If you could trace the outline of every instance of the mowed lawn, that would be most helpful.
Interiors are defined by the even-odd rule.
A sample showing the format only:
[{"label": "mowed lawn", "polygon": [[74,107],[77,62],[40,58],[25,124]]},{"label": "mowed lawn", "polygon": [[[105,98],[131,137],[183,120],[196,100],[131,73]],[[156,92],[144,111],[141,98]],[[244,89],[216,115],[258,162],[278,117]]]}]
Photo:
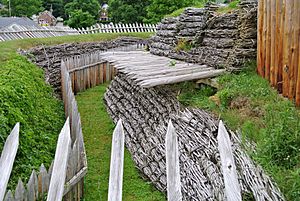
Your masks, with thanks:
[{"label": "mowed lawn", "polygon": [[[88,173],[85,182],[85,195],[84,200],[89,201],[103,201],[107,200],[108,192],[109,172],[111,148],[111,142],[114,125],[107,112],[104,104],[103,97],[108,83],[100,86],[90,89],[77,95],[76,98],[81,116],[81,119],[88,162]],[[142,179],[139,172],[136,168],[129,152],[126,149],[124,159],[123,195],[123,201],[155,201],[166,200],[165,196],[160,192],[154,188],[152,184]]]}]

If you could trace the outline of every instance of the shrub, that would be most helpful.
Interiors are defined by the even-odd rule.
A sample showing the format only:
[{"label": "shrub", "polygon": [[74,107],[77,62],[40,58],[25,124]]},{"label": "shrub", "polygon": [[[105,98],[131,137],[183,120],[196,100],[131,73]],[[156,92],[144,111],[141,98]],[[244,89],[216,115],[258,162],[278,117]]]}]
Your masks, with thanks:
[{"label": "shrub", "polygon": [[6,139],[15,124],[20,121],[20,143],[13,170],[10,187],[17,182],[18,177],[25,179],[30,176],[32,169],[38,169],[43,162],[48,167],[54,157],[57,138],[64,121],[63,105],[60,101],[53,97],[53,92],[50,86],[45,85],[43,71],[27,61],[26,59],[20,56],[17,56],[6,63],[1,64],[0,73],[0,152],[2,152],[3,146]]}]

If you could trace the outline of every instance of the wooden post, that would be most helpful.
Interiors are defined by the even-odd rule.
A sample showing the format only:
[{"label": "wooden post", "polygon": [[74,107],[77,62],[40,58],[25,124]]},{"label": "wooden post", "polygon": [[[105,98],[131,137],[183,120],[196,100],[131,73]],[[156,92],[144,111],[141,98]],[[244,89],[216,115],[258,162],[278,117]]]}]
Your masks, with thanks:
[{"label": "wooden post", "polygon": [[18,149],[19,143],[19,131],[20,125],[18,122],[13,129],[8,137],[7,137],[5,145],[4,145],[0,160],[0,200],[3,200],[4,198],[7,186],[9,180],[16,154]]},{"label": "wooden post", "polygon": [[123,174],[124,153],[124,133],[123,129],[122,120],[119,120],[115,129],[113,133],[112,144],[111,158],[110,167],[109,188],[108,195],[108,201],[122,201],[122,194]]},{"label": "wooden post", "polygon": [[258,74],[264,77],[264,55],[265,55],[263,34],[264,16],[264,0],[260,0],[259,2],[258,9],[258,27],[257,46],[257,70]]},{"label": "wooden post", "polygon": [[53,169],[51,177],[49,190],[48,192],[47,201],[61,201],[63,196],[64,187],[66,175],[67,166],[69,151],[70,153],[71,146],[70,129],[69,118],[68,118],[63,128],[62,129],[58,139],[54,162]]},{"label": "wooden post", "polygon": [[168,128],[167,130],[165,146],[166,148],[166,157],[167,189],[167,193],[168,201],[180,201],[182,200],[181,187],[180,175],[179,156],[178,143],[175,129],[173,125],[171,119],[168,124]]},{"label": "wooden post", "polygon": [[236,167],[231,147],[231,142],[227,131],[222,121],[220,121],[219,124],[217,140],[218,140],[218,147],[220,154],[221,161],[225,187],[225,193],[227,200],[228,201],[241,201],[242,199],[241,194],[241,190],[239,185],[238,178],[236,170]]}]

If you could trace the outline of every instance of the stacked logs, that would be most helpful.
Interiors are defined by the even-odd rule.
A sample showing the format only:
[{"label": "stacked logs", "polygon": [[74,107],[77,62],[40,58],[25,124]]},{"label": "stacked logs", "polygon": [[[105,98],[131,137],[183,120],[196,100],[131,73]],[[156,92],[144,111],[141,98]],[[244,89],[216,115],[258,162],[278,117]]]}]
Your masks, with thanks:
[{"label": "stacked logs", "polygon": [[[197,109],[183,110],[174,95],[174,92],[166,86],[162,86],[144,89],[137,85],[127,76],[119,73],[111,83],[105,95],[105,101],[108,112],[115,122],[122,118],[125,132],[125,143],[132,156],[139,170],[162,192],[166,192],[165,138],[167,125],[170,118],[175,127],[178,138],[180,157],[180,169],[182,188],[183,200],[225,200],[224,185],[217,142],[218,124],[217,120],[213,116],[202,110]],[[236,133],[230,132],[233,150],[238,172],[239,180],[243,195],[250,194],[257,200],[283,200],[283,197],[276,185],[272,183],[271,179],[263,172],[261,168],[257,167],[241,147],[241,143]]]},{"label": "stacked logs", "polygon": [[70,57],[87,53],[98,51],[106,51],[110,49],[118,47],[122,47],[135,44],[147,44],[147,40],[131,37],[121,37],[115,40],[99,42],[77,43],[64,44],[52,46],[41,46],[30,49],[25,51],[20,52],[45,71],[45,78],[46,82],[50,84],[53,87],[56,94],[61,95],[61,80],[60,76],[61,70],[61,61],[63,58]]},{"label": "stacked logs", "polygon": [[[176,59],[183,60],[189,62],[203,64],[217,68],[238,69],[242,68],[244,63],[249,60],[256,58],[256,21],[257,0],[242,0],[238,10],[224,14],[218,13],[216,5],[212,4],[208,5],[204,8],[187,8],[179,17],[175,18],[164,19],[161,24],[158,25],[158,30],[156,36],[153,37],[150,46],[150,52],[157,55],[161,55]],[[166,27],[172,27],[171,33],[167,36],[160,33],[164,33]],[[190,47],[186,49],[180,49],[181,42]],[[164,40],[172,41],[172,43],[165,43]],[[169,26],[169,20],[172,22],[172,26]]]}]

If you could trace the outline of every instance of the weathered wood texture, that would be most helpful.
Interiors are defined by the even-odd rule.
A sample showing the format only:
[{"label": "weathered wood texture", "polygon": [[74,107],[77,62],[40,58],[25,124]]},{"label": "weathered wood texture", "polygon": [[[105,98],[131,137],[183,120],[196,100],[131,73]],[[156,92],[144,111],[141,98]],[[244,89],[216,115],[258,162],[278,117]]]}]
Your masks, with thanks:
[{"label": "weathered wood texture", "polygon": [[220,154],[221,164],[224,181],[225,186],[225,190],[226,200],[229,201],[241,201],[242,199],[240,186],[238,180],[237,172],[232,150],[231,147],[231,143],[228,132],[227,131],[222,121],[219,122],[217,141],[218,139],[218,147]]},{"label": "weathered wood texture", "polygon": [[140,24],[136,23],[134,24],[97,24],[91,27],[79,29],[74,29],[67,27],[47,27],[43,26],[39,27],[30,27],[18,25],[14,25],[5,29],[0,29],[0,42],[4,41],[20,39],[31,38],[38,38],[53,37],[71,35],[85,34],[104,33],[119,33],[142,32],[156,32],[156,25],[152,24]]},{"label": "weathered wood texture", "polygon": [[16,154],[18,149],[19,143],[19,129],[20,125],[21,124],[17,123],[6,140],[1,156],[0,161],[0,200],[3,200],[6,191],[7,185],[9,180]]},{"label": "weathered wood texture", "polygon": [[[125,139],[125,144],[132,156],[138,169],[162,192],[166,192],[167,188],[166,161],[165,142],[168,120],[171,119],[176,131],[180,153],[179,159],[181,182],[181,189],[183,200],[225,200],[225,192],[224,183],[219,154],[217,137],[218,129],[218,121],[211,115],[201,110],[193,109],[181,111],[181,107],[176,97],[176,92],[171,90],[172,86],[160,86],[149,88],[144,88],[135,84],[135,81],[123,73],[118,73],[108,88],[105,94],[105,101],[108,111],[115,123],[121,118],[124,127]],[[238,179],[242,193],[251,193],[256,200],[285,200],[274,182],[266,175],[262,169],[255,164],[243,149],[237,134],[229,131],[232,148],[235,161],[237,168]]]},{"label": "weathered wood texture", "polygon": [[145,88],[154,87],[154,86],[177,83],[185,81],[189,81],[204,78],[209,78],[218,76],[225,73],[227,71],[223,69],[216,69],[208,67],[205,65],[201,65],[193,64],[171,59],[164,57],[153,55],[148,52],[138,51],[121,52],[114,51],[116,52],[107,52],[101,53],[102,59],[110,63],[120,72],[127,74],[131,79],[135,80],[137,84]]},{"label": "weathered wood texture", "polygon": [[72,90],[72,83],[71,77],[68,71],[64,62],[62,60],[61,67],[61,74],[62,92],[62,96],[64,103],[65,113],[66,117],[70,117],[71,136],[72,146],[72,150],[69,155],[68,165],[67,166],[66,181],[64,192],[64,200],[73,200],[78,201],[82,198],[83,194],[83,189],[84,177],[87,172],[87,162],[85,148],[83,138],[80,115],[78,109],[77,103],[75,99],[75,96]]},{"label": "weathered wood texture", "polygon": [[297,106],[300,106],[300,27],[300,1],[292,0],[259,0],[258,17],[258,40],[257,63],[257,70],[260,75],[270,81],[271,85],[278,89],[283,95],[295,102]]},{"label": "weathered wood texture", "polygon": [[71,146],[70,127],[69,118],[68,118],[63,128],[62,129],[58,139],[55,156],[52,175],[51,175],[49,191],[48,192],[47,201],[60,201],[62,200],[65,181],[66,175],[67,166],[69,151],[70,153]]},{"label": "weathered wood texture", "polygon": [[171,120],[170,120],[168,124],[167,132],[166,137],[166,146],[165,144],[166,152],[166,165],[167,185],[167,193],[168,201],[181,201],[182,199],[181,186],[180,174],[179,157],[180,153],[179,155],[177,136],[176,132]]},{"label": "weathered wood texture", "polygon": [[113,133],[112,144],[111,158],[110,165],[109,189],[108,192],[108,201],[122,201],[122,195],[123,177],[124,155],[124,132],[122,122],[123,121],[119,120],[115,129]]}]

